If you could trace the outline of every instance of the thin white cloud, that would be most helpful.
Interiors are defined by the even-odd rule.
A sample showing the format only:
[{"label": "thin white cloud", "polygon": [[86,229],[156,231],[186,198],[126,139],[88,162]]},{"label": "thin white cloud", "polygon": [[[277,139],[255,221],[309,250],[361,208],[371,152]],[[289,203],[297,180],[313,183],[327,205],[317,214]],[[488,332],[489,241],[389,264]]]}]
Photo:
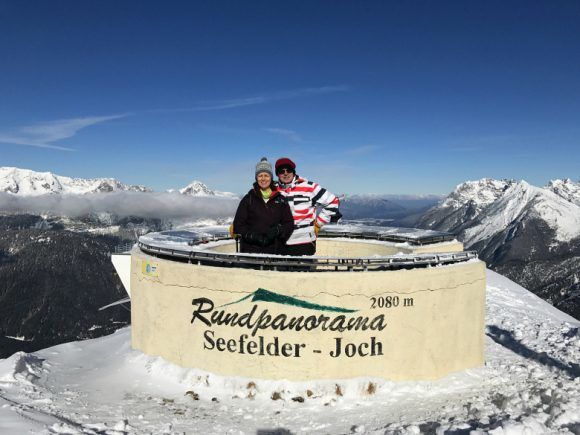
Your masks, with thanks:
[{"label": "thin white cloud", "polygon": [[[55,142],[74,136],[82,129],[100,123],[131,115],[127,113],[118,115],[75,118],[56,120],[18,128],[8,132],[0,132],[0,143],[53,149],[65,151],[74,151],[74,149],[55,144]],[[263,104],[276,101],[287,100],[348,91],[348,86],[338,85],[296,89],[249,97],[201,102],[195,106],[184,108],[145,110],[139,113],[169,113],[193,111],[209,111],[224,110],[233,108]],[[291,130],[271,129],[271,133],[284,134],[289,138],[297,142],[303,141],[299,135]]]},{"label": "thin white cloud", "polygon": [[364,146],[359,146],[345,151],[344,154],[352,156],[363,155],[373,152],[382,148],[382,146],[376,145],[362,145]]},{"label": "thin white cloud", "polygon": [[67,151],[74,151],[74,149],[53,144],[64,139],[69,138],[75,135],[82,129],[100,123],[128,116],[128,114],[119,114],[121,115],[99,116],[55,120],[17,128],[12,132],[0,132],[0,143],[53,149]]},{"label": "thin white cloud", "polygon": [[12,136],[9,134],[4,134],[0,133],[0,143],[4,143],[13,145],[26,146],[31,146],[41,148],[45,148],[58,150],[65,151],[75,151],[74,149],[60,146],[47,144],[37,143],[33,143],[27,140],[16,135]]},{"label": "thin white cloud", "polygon": [[314,88],[306,88],[276,92],[269,94],[239,98],[210,101],[202,102],[195,106],[184,108],[164,109],[148,110],[147,112],[155,113],[168,112],[206,111],[224,110],[241,107],[263,104],[275,101],[286,100],[309,97],[313,96],[340,92],[344,92],[349,90],[348,86],[342,85],[337,86],[326,86]]},{"label": "thin white cloud", "polygon": [[304,141],[303,140],[302,138],[296,131],[287,129],[277,128],[264,128],[263,130],[273,134],[279,135],[284,137],[292,142],[300,143]]}]

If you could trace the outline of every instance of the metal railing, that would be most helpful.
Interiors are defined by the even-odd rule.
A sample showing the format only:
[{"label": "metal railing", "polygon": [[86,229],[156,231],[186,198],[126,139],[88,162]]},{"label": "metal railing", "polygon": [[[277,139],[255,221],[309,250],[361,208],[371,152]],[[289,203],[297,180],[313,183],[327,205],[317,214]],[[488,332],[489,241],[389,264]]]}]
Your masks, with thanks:
[{"label": "metal railing", "polygon": [[126,253],[130,252],[135,244],[135,242],[128,242],[115,246],[114,249],[113,253],[115,254],[119,254]]},{"label": "metal railing", "polygon": [[321,232],[318,237],[329,238],[348,238],[359,239],[376,240],[397,243],[408,243],[412,245],[422,246],[436,243],[447,242],[455,240],[455,236],[451,234],[440,234],[428,236],[412,237],[399,234],[385,234],[366,232],[351,232],[347,233],[335,232]]}]

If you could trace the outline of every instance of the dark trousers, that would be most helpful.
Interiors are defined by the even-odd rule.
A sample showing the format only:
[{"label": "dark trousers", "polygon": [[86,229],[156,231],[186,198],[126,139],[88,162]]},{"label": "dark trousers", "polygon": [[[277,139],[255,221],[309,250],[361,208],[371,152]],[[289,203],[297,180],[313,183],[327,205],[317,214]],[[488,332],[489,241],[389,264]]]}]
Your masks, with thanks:
[{"label": "dark trousers", "polygon": [[306,255],[308,256],[315,255],[316,249],[316,242],[309,243],[294,245],[284,245],[282,255],[298,256],[302,256]]}]

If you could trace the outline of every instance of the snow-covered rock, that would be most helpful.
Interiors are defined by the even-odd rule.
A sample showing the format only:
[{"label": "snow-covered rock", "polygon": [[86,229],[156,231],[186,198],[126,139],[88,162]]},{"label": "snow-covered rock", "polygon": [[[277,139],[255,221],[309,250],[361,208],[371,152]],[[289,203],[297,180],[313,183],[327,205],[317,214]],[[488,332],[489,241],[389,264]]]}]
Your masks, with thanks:
[{"label": "snow-covered rock", "polygon": [[515,180],[496,180],[488,178],[475,181],[467,181],[457,186],[455,190],[444,199],[439,207],[457,209],[463,207],[467,204],[473,205],[476,210],[480,211],[490,204],[502,197],[506,190],[514,184]]},{"label": "snow-covered rock", "polygon": [[216,192],[208,188],[205,184],[198,180],[194,180],[183,188],[179,189],[179,193],[186,195],[197,196],[215,196]]},{"label": "snow-covered rock", "polygon": [[431,228],[455,233],[459,234],[464,228],[469,226],[469,223],[477,219],[486,208],[504,195],[504,193],[516,182],[513,180],[496,180],[486,178],[476,181],[468,181],[459,185],[445,198],[437,205],[433,207],[423,214],[416,224],[419,227]]},{"label": "snow-covered rock", "polygon": [[557,179],[555,180],[551,180],[546,187],[547,188],[568,201],[580,206],[580,182],[575,182],[569,179]]},{"label": "snow-covered rock", "polygon": [[575,204],[571,203],[549,190],[533,186],[524,181],[519,181],[510,185],[493,201],[484,206],[485,212],[479,214],[480,222],[472,226],[465,231],[464,242],[468,245],[472,245],[480,241],[488,239],[512,226],[529,218],[538,219],[548,224],[555,232],[555,240],[559,242],[566,242],[580,236],[580,207]]},{"label": "snow-covered rock", "polygon": [[538,219],[545,223],[553,230],[556,242],[566,242],[580,236],[580,205],[575,202],[576,188],[580,190],[580,186],[568,180],[555,180],[546,188],[535,187],[524,181],[484,179],[462,183],[439,204],[426,212],[419,221],[418,226],[453,232],[461,236],[465,244],[469,246],[492,237],[529,218]]},{"label": "snow-covered rock", "polygon": [[[235,193],[217,191],[209,189],[202,181],[194,180],[183,188],[179,189],[179,193],[184,195],[195,196],[208,196],[231,197],[236,197]],[[170,192],[171,193],[175,191],[172,188]]]},{"label": "snow-covered rock", "polygon": [[[73,178],[54,174],[50,172],[40,172],[12,167],[0,167],[0,191],[23,197],[28,196],[37,196],[49,194],[57,194],[80,195],[92,193],[102,193],[126,191],[135,192],[151,192],[153,190],[142,185],[127,185],[113,178],[97,178],[93,179]],[[234,193],[213,190],[200,181],[194,180],[182,189],[170,189],[166,193],[174,193],[178,192],[183,195],[205,197],[214,197],[237,198]]]},{"label": "snow-covered rock", "polygon": [[15,195],[24,196],[35,196],[49,194],[76,194],[103,193],[119,191],[125,191],[148,192],[152,190],[140,185],[126,185],[113,178],[101,178],[91,179],[73,178],[56,175],[50,172],[40,172],[12,167],[0,167],[0,192],[4,192]]}]

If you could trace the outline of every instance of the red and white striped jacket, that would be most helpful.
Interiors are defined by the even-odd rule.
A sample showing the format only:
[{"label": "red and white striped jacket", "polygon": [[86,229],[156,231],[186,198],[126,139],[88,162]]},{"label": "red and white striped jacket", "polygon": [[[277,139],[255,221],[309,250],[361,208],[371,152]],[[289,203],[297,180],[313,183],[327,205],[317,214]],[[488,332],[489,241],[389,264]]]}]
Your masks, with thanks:
[{"label": "red and white striped jacket", "polygon": [[[278,191],[287,198],[294,220],[294,229],[292,234],[287,241],[287,245],[295,245],[313,242],[317,239],[314,230],[314,224],[315,220],[320,228],[330,222],[331,218],[338,212],[339,200],[336,196],[316,183],[305,179],[296,175],[291,183],[286,185],[282,184],[278,184]],[[317,206],[319,210],[318,215],[316,215]]]}]

